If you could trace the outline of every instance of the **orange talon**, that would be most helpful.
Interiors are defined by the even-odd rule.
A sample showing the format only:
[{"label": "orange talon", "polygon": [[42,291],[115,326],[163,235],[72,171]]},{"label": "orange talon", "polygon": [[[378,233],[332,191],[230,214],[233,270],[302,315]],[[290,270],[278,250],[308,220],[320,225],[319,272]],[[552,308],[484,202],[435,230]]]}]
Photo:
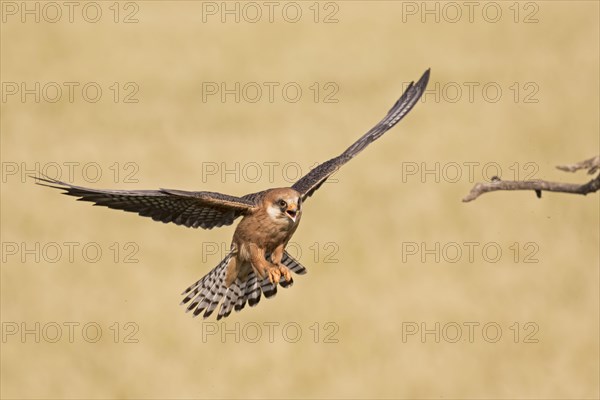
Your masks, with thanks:
[{"label": "orange talon", "polygon": [[292,279],[292,277],[289,268],[288,268],[285,266],[280,264],[279,267],[279,269],[280,275],[284,277],[286,282],[290,282]]}]

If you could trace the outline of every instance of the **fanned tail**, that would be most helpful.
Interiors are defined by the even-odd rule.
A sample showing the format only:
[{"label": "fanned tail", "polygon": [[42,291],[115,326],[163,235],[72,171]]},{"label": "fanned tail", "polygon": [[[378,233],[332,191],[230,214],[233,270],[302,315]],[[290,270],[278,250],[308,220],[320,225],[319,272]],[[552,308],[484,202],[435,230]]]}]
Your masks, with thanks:
[{"label": "fanned tail", "polygon": [[[185,296],[181,304],[190,304],[186,306],[186,312],[193,311],[193,315],[197,316],[203,312],[203,318],[209,317],[221,302],[217,316],[217,320],[229,316],[234,309],[237,313],[243,309],[247,302],[250,307],[256,306],[260,301],[262,293],[267,298],[273,297],[277,292],[277,286],[271,283],[268,278],[261,279],[257,277],[253,269],[242,282],[238,277],[228,288],[225,284],[225,279],[228,266],[233,254],[229,253],[213,270],[189,287],[181,294]],[[306,268],[285,251],[281,262],[292,271],[297,274],[302,275],[307,272]],[[293,285],[293,280],[287,281],[282,277],[279,283],[284,289]]]}]

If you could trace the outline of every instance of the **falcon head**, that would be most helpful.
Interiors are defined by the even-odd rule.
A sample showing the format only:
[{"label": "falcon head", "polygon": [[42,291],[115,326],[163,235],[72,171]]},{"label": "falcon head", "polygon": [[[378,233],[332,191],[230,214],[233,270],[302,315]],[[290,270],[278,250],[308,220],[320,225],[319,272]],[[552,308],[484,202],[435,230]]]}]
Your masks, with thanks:
[{"label": "falcon head", "polygon": [[301,213],[301,195],[295,190],[291,188],[270,189],[265,196],[264,203],[268,214],[275,222],[285,222],[295,224],[299,220]]}]

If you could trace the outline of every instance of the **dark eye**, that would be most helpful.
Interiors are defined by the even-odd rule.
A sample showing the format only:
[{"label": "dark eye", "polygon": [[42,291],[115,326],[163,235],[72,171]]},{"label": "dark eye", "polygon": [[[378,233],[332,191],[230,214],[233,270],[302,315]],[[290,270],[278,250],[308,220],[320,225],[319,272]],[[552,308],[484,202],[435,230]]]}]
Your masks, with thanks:
[{"label": "dark eye", "polygon": [[281,208],[283,208],[287,207],[287,205],[286,201],[282,200],[281,201],[280,199],[278,203]]}]

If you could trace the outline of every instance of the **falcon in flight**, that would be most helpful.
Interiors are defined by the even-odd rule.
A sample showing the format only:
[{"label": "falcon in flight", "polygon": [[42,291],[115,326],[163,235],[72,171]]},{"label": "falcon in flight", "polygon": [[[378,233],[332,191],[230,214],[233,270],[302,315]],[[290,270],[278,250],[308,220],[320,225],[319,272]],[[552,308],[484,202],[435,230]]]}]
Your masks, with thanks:
[{"label": "falcon in flight", "polygon": [[267,298],[276,295],[278,283],[285,288],[294,283],[290,271],[300,275],[306,273],[306,268],[288,254],[285,248],[298,226],[303,212],[303,203],[337,170],[399,122],[415,105],[425,90],[430,74],[428,69],[416,83],[412,82],[384,118],[340,155],[317,166],[290,187],[269,189],[239,197],[207,191],[194,192],[168,189],[150,190],[105,190],[80,187],[46,177],[37,177],[38,184],[62,190],[68,195],[106,207],[132,212],[165,223],[170,222],[187,227],[209,229],[232,224],[237,218],[242,217],[234,233],[229,253],[215,268],[184,291],[182,304],[196,316],[202,313],[204,318],[210,316],[220,303],[217,319],[229,316],[233,309],[240,311],[245,305],[254,306],[260,301],[261,293]]}]

